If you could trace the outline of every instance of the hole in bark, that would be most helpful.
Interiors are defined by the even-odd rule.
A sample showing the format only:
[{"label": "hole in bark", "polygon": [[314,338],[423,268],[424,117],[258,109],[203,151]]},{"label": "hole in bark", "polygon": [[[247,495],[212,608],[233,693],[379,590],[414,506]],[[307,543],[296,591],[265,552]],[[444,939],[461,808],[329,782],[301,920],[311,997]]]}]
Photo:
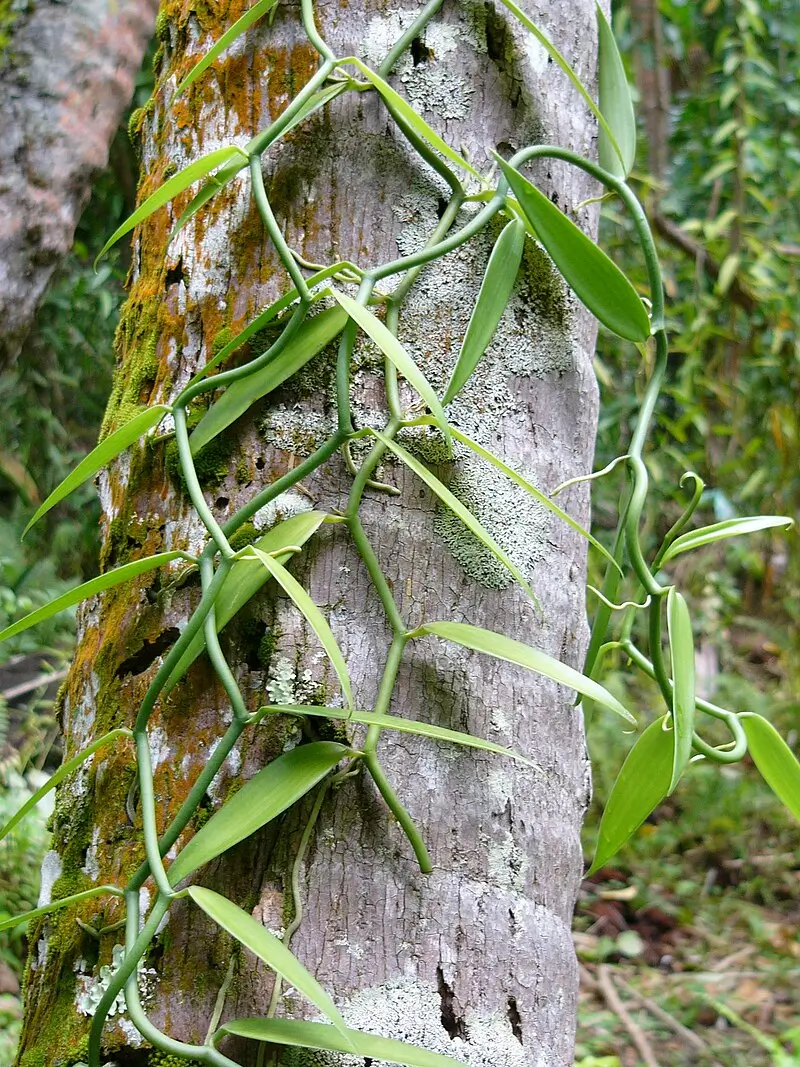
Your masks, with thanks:
[{"label": "hole in bark", "polygon": [[259,456],[255,463],[256,468],[259,470],[263,470],[265,466],[265,459]]},{"label": "hole in bark", "polygon": [[180,635],[180,631],[173,627],[166,630],[153,641],[145,641],[142,647],[132,656],[127,659],[117,668],[116,676],[121,677],[128,675],[137,675],[149,668],[157,658],[170,648]]},{"label": "hole in bark", "polygon": [[487,53],[491,61],[501,67],[507,55],[508,35],[508,30],[505,22],[499,15],[493,5],[485,4],[486,19],[485,26]]},{"label": "hole in bark", "polygon": [[440,221],[442,219],[447,209],[448,205],[448,201],[441,197],[439,197],[437,203],[437,215]]},{"label": "hole in bark", "polygon": [[252,619],[245,619],[240,622],[239,637],[236,645],[238,654],[242,661],[246,664],[249,671],[263,671],[265,667],[263,660],[263,653],[267,628],[261,619]]},{"label": "hole in bark", "polygon": [[224,496],[220,496],[215,500],[215,505],[218,509],[222,509],[227,507],[229,503],[229,498]]},{"label": "hole in bark", "polygon": [[411,41],[410,50],[414,67],[422,63],[434,58],[434,53],[423,41],[420,37],[416,37]]},{"label": "hole in bark", "polygon": [[180,256],[175,266],[168,268],[165,278],[165,289],[174,284],[182,283],[186,284],[187,278],[184,272],[182,258]]},{"label": "hole in bark", "polygon": [[455,1014],[454,1005],[454,991],[445,980],[441,964],[437,969],[437,982],[441,1008],[441,1023],[451,1039],[458,1037],[463,1040],[467,1040],[468,1035],[466,1026],[463,1019]]},{"label": "hole in bark", "polygon": [[523,1040],[521,1021],[521,1017],[518,1008],[516,998],[510,995],[507,1002],[507,1016],[511,1025],[512,1031],[517,1040],[522,1044]]}]

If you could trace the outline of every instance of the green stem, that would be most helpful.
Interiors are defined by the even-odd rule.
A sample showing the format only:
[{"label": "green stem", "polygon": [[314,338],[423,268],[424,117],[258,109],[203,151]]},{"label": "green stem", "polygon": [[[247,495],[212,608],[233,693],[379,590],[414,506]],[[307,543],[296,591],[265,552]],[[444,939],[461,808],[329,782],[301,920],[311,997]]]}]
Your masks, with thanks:
[{"label": "green stem", "polygon": [[310,302],[311,296],[303,273],[282,233],[271,207],[265,188],[260,155],[253,155],[250,159],[250,171],[254,198],[263,222],[269,236],[273,242],[284,266],[289,274],[303,302]]},{"label": "green stem", "polygon": [[278,139],[317,90],[322,86],[332,73],[337,65],[335,57],[331,57],[321,64],[318,70],[277,119],[265,130],[256,135],[245,147],[245,152],[250,156],[260,156],[274,141]]},{"label": "green stem", "polygon": [[336,57],[320,34],[316,26],[313,8],[313,0],[301,0],[301,18],[308,40],[319,54],[330,63],[336,64]]},{"label": "green stem", "polygon": [[232,558],[235,553],[213,515],[205,500],[197,475],[190,447],[186,421],[186,410],[181,406],[175,406],[173,413],[177,444],[182,471],[188,492],[198,516],[203,523],[223,558]]},{"label": "green stem", "polygon": [[403,53],[422,32],[441,7],[444,0],[429,0],[420,13],[402,34],[386,55],[377,71],[385,80],[391,72],[396,62]]},{"label": "green stem", "polygon": [[388,780],[375,754],[364,755],[364,762],[378,789],[411,844],[420,867],[421,873],[428,874],[433,870],[429,854],[418,829]]}]

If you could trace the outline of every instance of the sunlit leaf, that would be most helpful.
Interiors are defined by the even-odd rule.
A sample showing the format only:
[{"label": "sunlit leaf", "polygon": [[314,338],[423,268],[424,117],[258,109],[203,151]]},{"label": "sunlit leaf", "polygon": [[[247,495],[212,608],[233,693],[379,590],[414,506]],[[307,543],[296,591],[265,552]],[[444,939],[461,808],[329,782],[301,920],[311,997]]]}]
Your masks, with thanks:
[{"label": "sunlit leaf", "polygon": [[237,156],[232,162],[222,167],[202,184],[199,190],[187,205],[179,217],[168,237],[168,246],[202,207],[227,185],[227,183],[247,166],[247,161]]},{"label": "sunlit leaf", "polygon": [[215,1034],[215,1041],[227,1034],[279,1045],[343,1053],[352,1052],[354,1047],[359,1060],[403,1064],[407,1067],[452,1067],[463,1062],[395,1039],[389,1039],[351,1029],[347,1029],[347,1041],[337,1029],[326,1024],[281,1018],[251,1018],[226,1021]]},{"label": "sunlit leaf", "polygon": [[691,756],[695,714],[696,689],[694,644],[690,618],[685,599],[673,586],[667,596],[667,614],[669,641],[671,653],[673,684],[673,766],[669,789],[669,794],[674,790]]},{"label": "sunlit leaf", "polygon": [[192,432],[190,439],[192,454],[196,453],[249,409],[254,403],[270,393],[304,366],[341,332],[347,320],[347,314],[340,308],[330,308],[304,321],[290,342],[265,366],[228,386],[223,394],[206,413]]},{"label": "sunlit leaf", "polygon": [[[269,579],[269,573],[253,559],[240,559],[235,562],[220,589],[214,604],[215,621],[217,632],[221,631],[230,620],[263,586]],[[330,518],[325,512],[309,511],[293,516],[277,524],[254,543],[255,547],[266,553],[280,553],[282,548],[292,548],[302,546],[319,528],[321,524]],[[206,647],[205,637],[201,629],[196,635],[171,673],[164,687],[164,696],[168,694],[186,673],[191,665]],[[276,558],[285,563],[293,553],[288,551]]]},{"label": "sunlit leaf", "polygon": [[376,431],[372,431],[374,435],[421,479],[434,493],[444,505],[454,512],[474,535],[508,570],[526,591],[533,601],[538,604],[537,598],[524,576],[517,566],[472,513],[438,478],[414,457],[395,441]]},{"label": "sunlit leaf", "polygon": [[32,612],[0,632],[0,641],[5,640],[102,591],[136,577],[145,572],[167,564],[177,559],[189,559],[185,553],[178,551],[157,554],[129,563],[99,576],[71,590]]},{"label": "sunlit leaf", "polygon": [[300,716],[310,715],[389,729],[425,737],[435,740],[462,745],[508,757],[531,766],[536,765],[515,751],[467,733],[452,730],[427,723],[395,716],[368,711],[304,705],[271,705],[258,710],[264,714],[288,714]]},{"label": "sunlit leaf", "polygon": [[789,528],[794,525],[793,520],[785,516],[765,515],[731,519],[682,534],[670,545],[663,557],[662,564],[680,554],[723,539],[777,527]]},{"label": "sunlit leaf", "polygon": [[46,499],[35,512],[23,531],[23,538],[31,527],[54,506],[66,497],[139,439],[145,433],[159,422],[170,409],[167,405],[155,405],[144,410],[107,437],[86,456]]},{"label": "sunlit leaf", "polygon": [[260,771],[227,800],[222,806],[200,829],[178,855],[169,868],[168,875],[171,884],[175,885],[185,877],[256,831],[287,809],[312,788],[350,751],[346,746],[334,742],[323,741],[299,746],[280,756]]},{"label": "sunlit leaf", "polygon": [[278,0],[257,0],[257,2],[231,26],[193,68],[179,86],[176,92],[176,98],[203,73],[232,43],[248,30],[250,26],[267,13],[275,6]]},{"label": "sunlit leaf", "polygon": [[623,179],[627,177],[634,165],[636,149],[636,123],[631,94],[624,67],[613,32],[601,8],[596,5],[599,41],[599,107],[613,135],[613,140],[608,134],[606,128],[600,127],[598,137],[598,155],[601,166],[614,175]]},{"label": "sunlit leaf", "polygon": [[249,914],[223,896],[209,889],[192,886],[188,892],[193,901],[216,923],[265,963],[326,1016],[343,1037],[346,1051],[355,1051],[350,1040],[348,1028],[330,996],[310,973],[279,939]]},{"label": "sunlit leaf", "polygon": [[549,678],[559,684],[571,688],[631,722],[635,722],[634,718],[620,702],[602,686],[573,668],[536,648],[498,633],[464,623],[444,621],[423,624],[410,635],[416,637],[430,634],[458,644],[462,646],[523,667]]},{"label": "sunlit leaf", "polygon": [[490,256],[476,303],[471,316],[457,362],[443,397],[443,403],[449,403],[466,383],[483,355],[493,336],[511,295],[522,257],[526,232],[524,225],[519,219],[512,219],[505,227],[498,238]]},{"label": "sunlit leaf", "polygon": [[366,308],[350,297],[334,289],[332,295],[347,313],[372,340],[397,369],[409,382],[428,406],[444,436],[449,441],[449,425],[440,401],[432,387],[414,361],[390,330]]},{"label": "sunlit leaf", "polygon": [[37,918],[54,912],[100,895],[114,895],[120,897],[124,896],[123,891],[114,886],[102,885],[94,888],[64,897],[47,905],[13,916],[0,922],[0,932],[7,930]]},{"label": "sunlit leaf", "polygon": [[624,338],[637,342],[644,342],[650,336],[650,323],[645,307],[630,282],[609,257],[543,194],[497,154],[493,153],[536,237],[541,243],[573,291],[602,324]]},{"label": "sunlit leaf", "polygon": [[347,702],[351,708],[354,702],[347,666],[337,641],[324,615],[302,586],[278,560],[261,551],[257,546],[253,546],[253,550],[265,569],[282,587],[312,628],[323,646],[335,670]]},{"label": "sunlit leaf", "polygon": [[247,165],[247,157],[240,147],[230,145],[216,150],[190,164],[167,180],[150,196],[121,224],[104,245],[96,260],[95,265],[118,239],[133,229],[157,210],[199,180],[237,156],[243,160],[242,166]]},{"label": "sunlit leaf", "polygon": [[738,716],[747,737],[749,752],[757,768],[768,785],[796,819],[800,820],[800,763],[772,724],[761,716],[748,713]]},{"label": "sunlit leaf", "polygon": [[663,720],[659,719],[647,727],[631,749],[622,766],[602,815],[595,855],[588,874],[592,874],[603,866],[625,843],[668,794],[674,759],[671,731],[664,731]]},{"label": "sunlit leaf", "polygon": [[386,103],[398,113],[418,135],[451,162],[464,169],[480,181],[481,177],[480,173],[460,155],[452,149],[436,131],[413,109],[409,103],[375,72],[354,56],[341,60],[342,65],[353,64],[368,81],[374,86]]}]

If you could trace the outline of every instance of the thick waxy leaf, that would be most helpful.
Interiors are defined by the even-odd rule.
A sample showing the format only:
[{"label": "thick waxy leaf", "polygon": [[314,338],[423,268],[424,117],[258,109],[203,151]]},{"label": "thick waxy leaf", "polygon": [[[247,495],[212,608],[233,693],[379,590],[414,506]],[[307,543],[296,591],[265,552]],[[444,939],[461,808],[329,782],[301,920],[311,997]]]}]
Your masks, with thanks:
[{"label": "thick waxy leaf", "polygon": [[194,886],[189,888],[188,892],[194,902],[221,927],[264,962],[325,1015],[343,1036],[346,1051],[355,1051],[350,1041],[348,1028],[330,996],[310,973],[279,939],[249,914],[224,897],[208,889]]},{"label": "thick waxy leaf", "polygon": [[116,585],[129,580],[145,572],[167,564],[177,559],[189,559],[184,552],[175,551],[162,553],[138,560],[101,575],[71,590],[0,631],[0,641],[5,640],[98,593]]},{"label": "thick waxy leaf", "polygon": [[39,507],[26,526],[21,537],[48,511],[134,443],[145,433],[159,422],[170,409],[167,405],[156,405],[143,411],[107,437],[80,462]]},{"label": "thick waxy leaf", "polygon": [[572,668],[538,649],[498,633],[468,624],[444,621],[425,624],[411,633],[413,637],[430,634],[453,642],[463,646],[521,666],[543,675],[560,684],[573,689],[633,723],[635,719],[620,702],[601,685]]},{"label": "thick waxy leaf", "polygon": [[369,311],[350,297],[334,289],[332,295],[358,325],[373,341],[403,376],[407,379],[427,405],[443,434],[449,443],[450,435],[449,426],[442,406],[435,392],[421,371],[402,345],[386,326]]},{"label": "thick waxy leaf", "polygon": [[761,716],[748,713],[739,717],[747,738],[749,752],[757,768],[769,786],[791,813],[800,821],[800,764],[786,743],[770,722]]},{"label": "thick waxy leaf", "polygon": [[71,759],[63,763],[51,777],[16,811],[12,817],[0,830],[0,842],[11,831],[22,818],[65,778],[69,775],[98,750],[122,737],[132,738],[131,730],[120,728],[111,731],[93,742]]},{"label": "thick waxy leaf", "polygon": [[152,194],[137,209],[110,237],[97,257],[96,263],[117,240],[193,184],[213,171],[227,163],[234,157],[239,157],[244,167],[248,162],[246,154],[237,146],[230,145],[216,150],[195,161],[170,178]]},{"label": "thick waxy leaf", "polygon": [[309,715],[380,727],[483,750],[511,758],[531,766],[536,765],[515,751],[469,734],[440,727],[431,724],[375,712],[303,705],[272,705],[258,710],[262,714],[290,714],[300,716]]},{"label": "thick waxy leaf", "polygon": [[230,385],[219,399],[208,411],[195,428],[189,439],[193,455],[237,419],[256,402],[274,390],[307,363],[341,332],[347,320],[347,314],[339,307],[323,311],[304,322],[288,345],[267,365]]},{"label": "thick waxy leaf", "polygon": [[176,97],[182,93],[185,89],[204,73],[207,68],[239,37],[246,32],[252,24],[271,10],[278,0],[259,0],[231,26],[193,68],[177,89]]},{"label": "thick waxy leaf", "polygon": [[536,237],[541,243],[573,291],[602,324],[622,337],[637,342],[644,342],[650,336],[650,322],[644,306],[632,285],[611,259],[542,193],[498,155],[493,153]]},{"label": "thick waxy leaf", "polygon": [[459,1061],[398,1040],[385,1038],[351,1029],[347,1029],[347,1041],[338,1030],[325,1024],[280,1018],[253,1018],[227,1021],[215,1034],[215,1040],[227,1034],[274,1044],[336,1052],[351,1052],[354,1047],[359,1058],[365,1061],[397,1063],[413,1067],[451,1067]]},{"label": "thick waxy leaf", "polygon": [[599,106],[614,139],[602,125],[598,136],[598,155],[601,166],[617,177],[626,178],[634,165],[636,148],[636,122],[630,90],[624,67],[613,32],[598,4],[596,8],[599,40]]},{"label": "thick waxy leaf", "polygon": [[123,891],[114,886],[104,885],[62,898],[49,904],[9,918],[0,922],[0,932],[20,925],[28,921],[54,912],[99,895],[109,895],[124,896]]},{"label": "thick waxy leaf", "polygon": [[[219,633],[230,620],[258,591],[269,579],[269,573],[254,559],[242,558],[235,562],[215,601],[214,608],[216,629]],[[326,513],[317,511],[301,513],[277,524],[254,543],[255,547],[266,553],[279,553],[283,550],[302,546],[319,528],[321,524],[330,518]],[[195,637],[171,673],[164,687],[164,696],[170,692],[205,648],[205,637],[201,629]],[[293,553],[288,551],[278,556],[279,562],[286,562]]]},{"label": "thick waxy leaf", "polygon": [[766,515],[731,519],[682,534],[671,544],[663,556],[662,564],[678,555],[720,540],[777,527],[789,528],[794,524],[790,517]]},{"label": "thick waxy leaf", "polygon": [[239,790],[206,822],[174,860],[168,871],[169,882],[174,885],[201,866],[241,841],[283,812],[318,783],[339,761],[351,752],[346,746],[332,742],[315,742],[297,747],[280,756],[252,778]]},{"label": "thick waxy leaf", "polygon": [[686,601],[673,586],[667,596],[667,616],[673,680],[673,766],[669,789],[670,793],[674,790],[691,756],[695,714],[695,668],[694,645],[690,618]]},{"label": "thick waxy leaf", "polygon": [[373,430],[374,435],[380,440],[420,478],[450,510],[454,512],[475,536],[509,571],[522,586],[534,602],[539,603],[530,586],[516,565],[507,554],[496,542],[476,518],[439,479],[414,457],[394,441],[378,432]]},{"label": "thick waxy leaf", "polygon": [[519,219],[512,219],[502,231],[492,251],[478,296],[457,361],[443,398],[445,404],[450,402],[467,382],[484,353],[493,336],[511,295],[522,257],[526,232],[524,225]]},{"label": "thick waxy leaf", "polygon": [[436,131],[412,108],[410,104],[376,73],[355,57],[349,57],[341,61],[342,65],[353,64],[368,81],[374,86],[386,103],[404,119],[413,130],[437,151],[451,162],[465,170],[480,181],[482,180],[480,173],[460,155],[452,149]]},{"label": "thick waxy leaf", "polygon": [[597,105],[573,69],[563,55],[543,32],[532,21],[513,0],[500,0],[503,4],[529,31],[545,49],[548,54],[568,78],[597,119],[600,127],[610,142],[615,143],[614,134],[610,128],[602,111]]},{"label": "thick waxy leaf", "polygon": [[302,586],[280,562],[254,546],[253,550],[263,566],[274,579],[278,582],[300,611],[316,634],[324,648],[335,670],[347,702],[351,708],[354,701],[347,666],[335,637],[327,621],[319,608]]},{"label": "thick waxy leaf", "polygon": [[670,731],[665,731],[662,718],[647,727],[631,749],[620,771],[602,815],[594,860],[588,874],[592,874],[606,863],[625,843],[668,794],[673,766],[673,742]]}]

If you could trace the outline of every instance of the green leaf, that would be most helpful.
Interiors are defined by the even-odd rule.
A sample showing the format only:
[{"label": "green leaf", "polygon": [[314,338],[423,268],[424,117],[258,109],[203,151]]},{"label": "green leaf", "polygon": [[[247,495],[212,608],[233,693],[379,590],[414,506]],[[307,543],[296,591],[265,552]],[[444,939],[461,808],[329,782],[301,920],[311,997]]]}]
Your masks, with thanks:
[{"label": "green leaf", "polygon": [[253,551],[269,574],[278,582],[297,607],[317,635],[335,670],[349,708],[354,702],[347,666],[335,637],[324,615],[302,586],[279,561],[253,545]]},{"label": "green leaf", "polygon": [[430,634],[523,667],[545,676],[559,684],[573,689],[619,715],[629,722],[634,723],[634,718],[617,699],[598,683],[564,663],[533,647],[495,632],[464,623],[444,621],[423,624],[409,636],[415,637]]},{"label": "green leaf", "polygon": [[215,1034],[215,1040],[227,1034],[274,1044],[336,1052],[351,1052],[354,1047],[360,1060],[402,1064],[412,1067],[452,1067],[463,1062],[395,1039],[389,1039],[351,1029],[347,1029],[347,1042],[339,1031],[325,1024],[284,1018],[248,1018],[226,1021]]},{"label": "green leaf", "polygon": [[[607,139],[612,145],[616,144],[615,137],[602,111],[595,102],[569,63],[558,49],[513,0],[500,0],[503,4],[533,35],[545,49],[548,54],[568,78],[596,118]],[[621,150],[618,153],[621,159]]]},{"label": "green leaf", "polygon": [[114,886],[104,885],[64,897],[47,905],[11,917],[0,922],[0,932],[10,929],[31,920],[54,912],[99,895],[114,895],[120,897],[124,896],[123,891]]},{"label": "green leaf", "polygon": [[669,546],[662,559],[662,564],[680,554],[723,539],[777,527],[789,528],[794,525],[793,519],[785,516],[765,515],[731,519],[682,534]]},{"label": "green leaf", "polygon": [[372,340],[403,376],[407,379],[427,405],[449,445],[450,445],[450,428],[441,403],[432,387],[414,361],[391,331],[367,309],[345,294],[333,289],[332,295],[347,313]]},{"label": "green leaf", "polygon": [[644,342],[650,335],[650,323],[645,307],[630,282],[609,257],[544,195],[497,154],[493,153],[536,237],[548,253],[568,284],[578,297],[603,325],[622,337],[635,342]]},{"label": "green leaf", "polygon": [[93,742],[71,759],[64,762],[48,780],[16,811],[12,817],[0,830],[0,842],[14,828],[19,821],[65,778],[69,775],[98,750],[121,737],[132,738],[132,732],[125,728],[118,728],[107,733]]},{"label": "green leaf", "polygon": [[[256,560],[241,558],[233,564],[229,574],[219,591],[214,607],[216,629],[219,633],[230,620],[263,586],[269,579],[269,574]],[[255,542],[255,547],[264,552],[279,554],[281,550],[301,546],[317,531],[322,523],[333,520],[325,512],[309,511],[294,516],[277,524]],[[201,629],[195,636],[169,676],[164,687],[164,697],[170,692],[206,647],[205,637]],[[286,562],[293,553],[289,551],[277,556],[280,562]]]},{"label": "green leaf", "polygon": [[190,186],[217,168],[228,162],[236,155],[243,159],[242,167],[248,164],[247,156],[239,146],[230,145],[216,150],[195,161],[170,178],[145,200],[127,220],[121,224],[104,245],[95,262],[95,267],[99,261],[116,241]]},{"label": "green leaf", "polygon": [[145,572],[167,564],[179,558],[190,559],[185,552],[171,551],[144,558],[112,570],[76,587],[0,631],[0,642],[5,640],[96,594],[116,585],[129,580]]},{"label": "green leaf", "polygon": [[599,46],[599,108],[608,124],[608,129],[614,134],[612,139],[604,126],[600,126],[598,138],[598,155],[601,166],[619,178],[625,179],[633,168],[636,150],[636,123],[631,94],[624,67],[613,32],[598,4],[596,8],[598,26]]},{"label": "green leaf", "polygon": [[419,477],[449,509],[454,512],[481,543],[503,564],[526,591],[534,603],[538,605],[538,601],[530,586],[519,569],[504,550],[500,547],[469,509],[431,472],[399,444],[377,431],[372,430],[373,435],[377,438]]},{"label": "green leaf", "polygon": [[207,821],[182,850],[170,866],[168,876],[171,884],[176,885],[179,881],[250,835],[287,809],[317,784],[339,761],[350,753],[350,749],[338,743],[322,741],[299,746],[278,757],[247,782]]},{"label": "green leaf", "polygon": [[347,314],[339,308],[330,308],[304,321],[292,340],[264,367],[231,384],[220,398],[207,412],[195,428],[190,439],[191,450],[194,455],[210,441],[229,426],[256,402],[274,390],[304,366],[341,332],[347,320]]},{"label": "green leaf", "polygon": [[763,717],[752,713],[746,713],[739,716],[747,738],[749,752],[757,768],[766,782],[789,811],[800,821],[800,764],[786,743],[771,723]]},{"label": "green leaf", "polygon": [[209,889],[193,886],[187,889],[191,899],[217,924],[264,962],[325,1015],[342,1035],[346,1051],[356,1051],[350,1041],[348,1028],[330,996],[310,973],[279,939],[249,914],[224,897]]},{"label": "green leaf", "polygon": [[508,757],[530,766],[536,766],[533,762],[515,751],[467,733],[453,730],[414,720],[368,711],[301,705],[270,705],[259,709],[259,714],[289,714],[299,716],[309,715],[396,730],[440,741],[454,743]]},{"label": "green leaf", "polygon": [[568,526],[591,543],[601,554],[608,561],[621,573],[620,567],[603,545],[598,541],[575,520],[552,500],[521,475],[493,453],[457,429],[452,427],[452,436],[499,469]]},{"label": "green leaf", "polygon": [[167,405],[156,405],[144,410],[107,437],[84,458],[47,498],[39,507],[26,526],[22,535],[22,539],[34,524],[53,507],[134,443],[145,433],[159,422],[170,409]]},{"label": "green leaf", "polygon": [[629,752],[617,777],[601,818],[596,852],[588,876],[600,869],[625,843],[668,794],[673,766],[673,743],[670,731],[664,730],[664,719],[659,719],[647,727]]},{"label": "green leaf", "polygon": [[715,289],[717,293],[722,296],[726,294],[734,281],[741,265],[741,256],[736,254],[730,254],[725,258],[720,267]]},{"label": "green leaf", "polygon": [[672,664],[673,688],[672,708],[673,728],[673,766],[669,789],[669,794],[675,789],[691,756],[695,714],[696,693],[694,644],[690,618],[686,601],[673,586],[667,594],[667,621]]},{"label": "green leaf", "polygon": [[176,98],[204,72],[234,41],[248,30],[251,25],[271,10],[278,0],[259,0],[230,27],[219,39],[216,43],[192,69],[176,90]]},{"label": "green leaf", "polygon": [[453,150],[435,130],[411,107],[409,103],[388,84],[379,74],[372,70],[356,57],[348,57],[340,61],[341,65],[352,63],[375,88],[387,104],[399,114],[418,135],[451,162],[467,171],[475,178],[482,182],[482,175],[462,156]]},{"label": "green leaf", "polygon": [[443,403],[448,404],[467,382],[492,339],[512,292],[522,257],[526,231],[523,223],[518,219],[512,219],[505,227],[498,238],[488,262],[479,294],[469,322],[459,356],[443,398]]}]

